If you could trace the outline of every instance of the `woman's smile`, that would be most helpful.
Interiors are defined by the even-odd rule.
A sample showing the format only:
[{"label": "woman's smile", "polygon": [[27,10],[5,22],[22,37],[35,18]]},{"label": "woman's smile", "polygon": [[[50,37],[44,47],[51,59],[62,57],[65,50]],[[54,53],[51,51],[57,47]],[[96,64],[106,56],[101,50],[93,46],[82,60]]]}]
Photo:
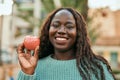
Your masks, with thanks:
[{"label": "woman's smile", "polygon": [[64,44],[68,42],[68,38],[64,37],[55,37],[55,42],[58,44]]},{"label": "woman's smile", "polygon": [[68,39],[61,37],[56,37],[55,39],[60,41],[64,41]]}]

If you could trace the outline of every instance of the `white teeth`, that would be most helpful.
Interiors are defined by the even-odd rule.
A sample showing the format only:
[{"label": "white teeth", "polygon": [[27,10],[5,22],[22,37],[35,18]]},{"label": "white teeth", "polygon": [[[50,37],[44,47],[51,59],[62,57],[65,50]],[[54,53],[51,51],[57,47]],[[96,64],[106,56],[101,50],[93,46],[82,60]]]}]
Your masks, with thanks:
[{"label": "white teeth", "polygon": [[66,38],[56,38],[56,40],[66,40]]}]

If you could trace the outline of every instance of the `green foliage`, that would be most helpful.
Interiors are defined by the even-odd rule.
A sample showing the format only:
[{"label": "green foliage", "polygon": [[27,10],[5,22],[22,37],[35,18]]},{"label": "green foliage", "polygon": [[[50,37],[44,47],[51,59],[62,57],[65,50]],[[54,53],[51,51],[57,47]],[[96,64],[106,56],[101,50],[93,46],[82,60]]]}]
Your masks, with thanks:
[{"label": "green foliage", "polygon": [[[88,9],[87,0],[60,0],[62,7],[71,7],[76,9],[77,10],[84,16],[85,20],[87,19],[87,13]],[[52,10],[56,9],[55,5],[53,0],[41,0],[42,3],[47,13],[51,12]]]},{"label": "green foliage", "polygon": [[113,70],[112,72],[115,74],[120,74],[120,70]]},{"label": "green foliage", "polygon": [[22,18],[22,19],[30,24],[30,27],[33,27],[34,25],[34,23],[33,20],[34,22],[33,17],[33,9],[29,9],[25,10],[27,9],[23,9],[19,8],[21,7],[21,4],[19,3],[15,3],[17,8],[18,14],[16,14],[17,17]]},{"label": "green foliage", "polygon": [[[60,0],[62,4],[63,7],[71,7],[75,8],[77,4],[76,1],[78,0]],[[68,3],[69,1],[69,5]]]},{"label": "green foliage", "polygon": [[[26,32],[29,33],[33,32],[34,24],[33,10],[33,8],[27,8],[29,9],[25,8],[26,9],[22,8],[21,9],[21,5],[23,4],[15,2],[15,5],[17,9],[17,14],[15,14],[16,17],[21,18],[21,19],[29,24],[29,26],[30,27],[26,28]],[[15,35],[14,33],[15,38],[20,36],[25,33],[22,32],[22,29],[19,27],[24,27],[20,25],[16,28]]]},{"label": "green foliage", "polygon": [[87,19],[87,13],[88,9],[87,0],[60,0],[63,7],[71,7],[76,9],[77,10],[84,16],[85,20]]},{"label": "green foliage", "polygon": [[21,18],[27,22],[30,23],[31,27],[32,26],[34,25],[33,20],[33,11],[31,10],[26,11],[22,10],[19,9],[19,13],[20,12],[17,16]]},{"label": "green foliage", "polygon": [[42,3],[47,13],[48,13],[55,9],[55,6],[53,0],[41,0]]}]

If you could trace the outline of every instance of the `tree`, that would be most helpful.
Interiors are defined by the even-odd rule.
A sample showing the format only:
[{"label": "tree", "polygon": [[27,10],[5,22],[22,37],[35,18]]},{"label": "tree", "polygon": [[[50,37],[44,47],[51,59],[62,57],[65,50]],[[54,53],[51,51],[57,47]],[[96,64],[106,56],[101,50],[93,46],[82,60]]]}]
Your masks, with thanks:
[{"label": "tree", "polygon": [[[33,9],[32,7],[28,8],[21,8],[21,5],[24,3],[19,2],[15,2],[15,5],[17,9],[17,14],[14,15],[19,18],[20,18],[24,21],[28,23],[29,23],[28,33],[29,31],[30,33],[33,32],[34,26],[34,22]],[[20,28],[18,27],[15,34],[15,37],[21,36],[23,34],[20,32]]]},{"label": "tree", "polygon": [[[80,12],[81,12],[85,19],[86,21],[87,19],[87,13],[88,9],[87,0],[60,0],[62,8],[63,7],[71,7],[76,9]],[[51,12],[52,10],[56,9],[55,5],[54,0],[41,0],[41,2],[42,2],[45,9],[47,13]]]},{"label": "tree", "polygon": [[86,21],[87,19],[88,7],[87,3],[88,5],[88,1],[86,0],[61,0],[62,6],[65,7],[70,7],[74,8],[80,12],[83,16]]}]

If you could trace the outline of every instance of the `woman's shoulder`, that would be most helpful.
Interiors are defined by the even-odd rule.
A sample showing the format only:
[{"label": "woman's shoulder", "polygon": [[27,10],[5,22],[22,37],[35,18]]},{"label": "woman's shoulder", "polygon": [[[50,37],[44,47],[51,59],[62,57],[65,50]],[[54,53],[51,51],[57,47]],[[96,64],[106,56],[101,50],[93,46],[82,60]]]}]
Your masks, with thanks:
[{"label": "woman's shoulder", "polygon": [[111,67],[108,63],[104,63],[102,60],[100,63],[103,69],[104,75],[106,79],[104,80],[115,80],[115,77],[112,71]]},{"label": "woman's shoulder", "polygon": [[99,66],[100,64],[105,72],[107,71],[111,73],[112,71],[111,67],[108,61],[103,57],[98,55],[97,58],[98,61],[97,61],[99,64]]},{"label": "woman's shoulder", "polygon": [[103,57],[99,55],[96,55],[96,56],[95,60],[99,63],[104,66],[109,65],[109,62]]},{"label": "woman's shoulder", "polygon": [[112,69],[108,61],[103,57],[98,55],[96,59],[100,66],[101,64],[104,75],[106,79],[104,80],[115,80],[114,77],[115,79],[113,72],[112,74]]}]

